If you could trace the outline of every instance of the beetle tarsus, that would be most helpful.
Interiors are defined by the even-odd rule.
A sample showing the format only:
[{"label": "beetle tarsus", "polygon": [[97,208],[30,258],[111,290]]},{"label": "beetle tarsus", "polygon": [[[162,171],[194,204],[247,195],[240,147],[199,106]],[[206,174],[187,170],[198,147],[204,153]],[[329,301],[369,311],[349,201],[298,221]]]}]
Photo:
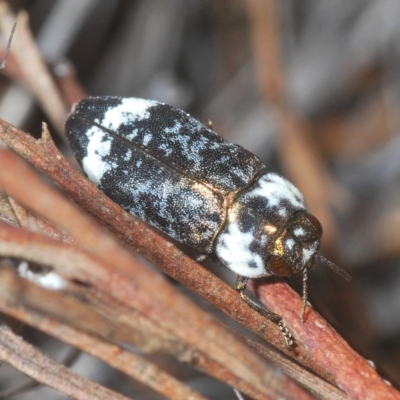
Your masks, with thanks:
[{"label": "beetle tarsus", "polygon": [[286,345],[290,351],[291,350],[293,349],[294,341],[294,340],[291,334],[287,328],[284,322],[281,320],[278,324],[279,327],[284,337]]},{"label": "beetle tarsus", "polygon": [[293,350],[294,340],[291,334],[287,328],[281,317],[277,314],[269,310],[263,306],[257,303],[248,297],[245,292],[249,278],[238,275],[236,285],[236,289],[244,301],[252,308],[260,314],[269,320],[277,324],[283,335],[285,340],[286,345],[289,350]]}]

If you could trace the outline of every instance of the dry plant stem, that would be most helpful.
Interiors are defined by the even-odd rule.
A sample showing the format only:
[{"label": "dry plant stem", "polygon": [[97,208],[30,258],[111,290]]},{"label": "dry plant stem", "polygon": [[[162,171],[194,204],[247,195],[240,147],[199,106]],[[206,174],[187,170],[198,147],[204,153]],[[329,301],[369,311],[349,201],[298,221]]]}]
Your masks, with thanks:
[{"label": "dry plant stem", "polygon": [[305,196],[309,208],[321,221],[324,228],[323,245],[332,249],[336,240],[336,226],[329,205],[334,202],[339,185],[330,174],[323,162],[317,149],[310,139],[309,134],[310,126],[293,110],[289,109],[285,97],[285,83],[284,66],[282,60],[279,8],[280,4],[275,0],[260,1],[256,0],[246,0],[250,23],[250,32],[259,83],[264,100],[275,108],[279,125],[279,149],[284,168],[287,174]]},{"label": "dry plant stem", "polygon": [[57,84],[62,94],[62,97],[67,105],[68,109],[72,108],[73,104],[87,97],[87,94],[77,79],[73,65],[68,61],[64,60],[59,64],[54,67],[54,69],[57,81]]},{"label": "dry plant stem", "polygon": [[[43,109],[57,129],[59,133],[63,133],[63,126],[66,114],[68,110],[63,102],[61,95],[45,64],[37,47],[29,27],[28,14],[22,11],[18,14],[17,21],[17,28],[13,40],[10,52],[16,62],[23,77],[23,83],[27,85],[29,89],[40,103]],[[8,35],[15,21],[15,17],[10,12],[5,2],[0,2],[0,27],[4,35]]]},{"label": "dry plant stem", "polygon": [[286,171],[301,189],[304,194],[310,209],[322,222],[324,229],[322,240],[325,250],[332,254],[336,248],[337,236],[337,230],[335,221],[330,207],[334,202],[335,196],[338,191],[332,188],[339,187],[339,183],[335,182],[334,179],[328,171],[310,135],[311,128],[305,119],[294,111],[282,108],[275,111],[280,128],[280,156]]},{"label": "dry plant stem", "polygon": [[[144,224],[124,212],[73,169],[63,158],[46,135],[41,140],[37,141],[3,121],[0,127],[0,138],[48,175],[85,209],[106,223],[127,240],[132,238],[129,244],[156,265],[220,308],[234,319],[242,324],[283,351],[287,352],[281,336],[275,326],[260,315],[247,307],[237,294],[230,288],[206,270],[195,263],[152,231],[146,228]],[[302,363],[324,377],[331,378],[320,362],[319,358],[309,359],[303,356]],[[302,347],[301,340],[297,339],[297,354],[289,355],[301,357],[302,352],[306,355],[306,349]],[[270,299],[278,303],[281,299],[278,295]],[[280,286],[281,291],[287,290]],[[275,312],[275,305],[271,307]],[[94,197],[97,201],[93,202]]]},{"label": "dry plant stem", "polygon": [[87,400],[87,398],[101,400],[128,400],[125,396],[120,395],[72,372],[65,367],[50,359],[39,352],[32,346],[16,335],[5,325],[0,325],[0,359],[6,362],[35,380],[48,386],[74,399],[78,399]]},{"label": "dry plant stem", "polygon": [[[136,251],[174,278],[183,283],[235,319],[242,323],[249,323],[248,327],[254,330],[283,351],[287,351],[279,330],[275,325],[252,310],[245,304],[234,290],[179,251],[175,247],[151,230],[143,223],[124,211],[88,181],[65,160],[55,147],[46,130],[42,139],[36,140],[4,121],[0,120],[0,138],[37,168],[46,174],[81,206],[111,228],[128,244]],[[183,314],[185,309],[181,307]]]},{"label": "dry plant stem", "polygon": [[[213,282],[214,277],[178,252],[171,246],[162,246],[163,241],[152,232],[146,232],[144,227],[140,227],[140,222],[132,222],[131,217],[123,214],[123,218],[127,217],[130,221],[130,229],[125,230],[126,238],[130,233],[142,245],[147,246],[149,253],[142,250],[142,254],[150,254],[150,249],[156,250],[156,256],[148,257],[158,265],[162,265],[172,276],[189,283],[199,292],[215,302],[235,319],[246,323],[248,327],[262,336],[270,335],[271,331],[265,329],[267,321],[247,308],[230,289],[224,290],[220,283]],[[105,207],[109,201],[93,188],[94,192],[84,194],[83,190],[91,190],[79,174],[73,171],[68,171],[69,167],[65,165],[66,170],[60,167],[64,167],[63,160],[53,147],[48,142],[42,143],[44,148],[47,144],[47,150],[53,153],[47,160],[47,166],[44,159],[39,160],[39,151],[41,147],[35,140],[26,138],[26,142],[31,141],[22,153],[31,154],[30,159],[35,160],[37,165],[48,172],[52,172],[52,177],[71,194],[76,193],[77,189],[66,187],[68,183],[61,180],[63,176],[68,177],[70,182],[75,182],[79,187],[79,193],[86,199],[98,198],[98,204],[88,204],[87,200],[80,200],[90,211],[107,221],[117,229],[127,228],[127,222],[122,220],[119,211],[114,215],[111,208]],[[297,339],[298,347],[298,355],[303,363],[327,378],[335,381],[331,374],[323,368],[323,354],[317,355],[320,357],[309,358],[301,354],[307,355],[307,349],[302,347],[301,335]],[[269,298],[274,302],[267,306],[277,311],[276,305],[282,302],[282,296],[276,293]],[[293,315],[293,322],[282,313],[289,326],[299,320],[298,314]],[[282,346],[282,339],[279,335],[273,339],[278,346]],[[172,259],[171,268],[166,268],[165,264]],[[198,283],[205,280],[210,280],[207,286]],[[291,297],[285,301],[292,308]],[[58,159],[57,165],[53,165],[52,159]],[[34,148],[36,152],[36,158],[31,155]],[[187,276],[188,271],[192,271],[190,277]],[[40,156],[46,158],[45,153]],[[299,326],[299,333],[303,326]],[[100,209],[95,209],[100,204]],[[144,238],[148,238],[148,244]],[[157,254],[159,248],[161,254]]]},{"label": "dry plant stem", "polygon": [[[87,312],[95,309],[94,303],[90,301],[90,297],[79,294],[75,298],[84,299],[82,304],[91,310],[80,310],[76,300],[65,298],[60,291],[47,291],[18,277],[11,271],[7,269],[0,269],[0,310],[5,313],[46,332],[108,362],[108,359],[102,358],[109,353],[101,349],[103,356],[93,352],[93,346],[87,341],[81,341],[76,334],[72,335],[63,329],[59,329],[55,318],[59,318],[59,309],[68,309],[69,313],[63,313],[61,318],[64,323],[86,330],[100,336],[138,345],[146,351],[162,351],[163,347],[172,355],[180,359],[179,352],[184,352],[186,359],[191,358],[196,361],[196,365],[200,367],[205,363],[210,367],[211,360],[201,360],[205,357],[189,348],[184,348],[178,343],[178,347],[169,337],[162,339],[163,331],[156,330],[161,339],[153,338],[155,332],[151,330],[144,333],[150,342],[150,348],[143,340],[132,341],[133,332],[129,336],[129,330],[134,330],[136,325],[143,327],[143,319],[139,320],[133,315],[123,312],[118,304],[97,304],[103,316],[112,316],[102,322]],[[32,255],[32,248],[41,248],[44,258],[55,263],[55,259],[65,259],[63,252],[70,246],[62,245],[54,249],[54,260],[50,260],[50,255],[45,248],[46,242],[51,243],[48,239],[3,225],[0,229],[0,254],[10,254],[14,256]],[[283,376],[278,374],[279,385],[287,389],[286,393],[293,398],[308,400],[310,396]],[[109,362],[115,367],[129,373],[118,365],[118,359]],[[80,260],[68,258],[68,262],[74,264]],[[123,326],[123,321],[132,323],[130,327]],[[34,257],[35,262],[41,262],[41,258]],[[47,322],[50,316],[54,317],[51,322]],[[40,316],[39,311],[48,317]],[[90,289],[86,288],[83,292],[87,293]],[[293,365],[286,359],[286,368],[288,363]],[[312,386],[304,385],[312,390]],[[24,304],[23,308],[17,304]],[[115,321],[111,317],[115,315]],[[143,369],[138,367],[139,371]]]},{"label": "dry plant stem", "polygon": [[0,190],[0,220],[5,222],[13,226],[20,226],[18,220],[10,203],[10,199],[7,195],[7,194]]},{"label": "dry plant stem", "polygon": [[[2,290],[0,296],[2,309],[12,305],[22,304],[27,308],[40,312],[47,316],[55,318],[74,327],[91,333],[109,340],[122,341],[139,347],[144,351],[169,353],[179,358],[181,352],[186,350],[187,354],[191,354],[190,350],[181,344],[177,344],[177,339],[172,335],[164,332],[156,325],[149,322],[143,317],[137,317],[137,313],[119,307],[113,300],[107,302],[88,300],[85,295],[60,291],[49,291],[23,279],[5,267],[0,269],[2,279],[0,286]],[[28,246],[23,246],[15,240],[15,236],[7,232],[8,236],[14,236],[2,246],[1,254],[17,256],[28,251]],[[49,263],[52,257],[46,251],[40,252],[41,258],[36,250],[36,256],[29,257],[34,261],[39,262],[45,257]],[[17,245],[15,249],[10,249],[13,244]],[[60,310],[68,310],[68,312],[60,312]],[[115,307],[114,314],[110,311]],[[135,328],[135,324],[140,325]]]},{"label": "dry plant stem", "polygon": [[[107,304],[94,304],[82,294],[74,297],[67,296],[60,291],[49,291],[24,280],[8,269],[0,269],[0,309],[15,316],[11,308],[22,304],[31,311],[38,311],[46,315],[59,319],[68,324],[109,339],[119,340],[139,346],[146,351],[161,351],[168,352],[177,358],[188,362],[221,379],[222,373],[226,380],[233,382],[239,387],[245,386],[240,376],[234,375],[230,377],[229,371],[202,352],[179,343],[169,334],[156,327],[151,326],[142,319],[135,318],[135,314],[127,312],[123,314],[116,304],[111,304],[112,311],[106,312]],[[90,274],[102,268],[100,263],[95,264],[87,259],[82,261],[82,255],[78,249],[66,244],[58,243],[31,232],[22,231],[1,223],[0,228],[0,254],[9,256],[26,258],[34,262],[52,265],[61,272],[69,269],[69,273],[83,279],[80,268]],[[275,380],[276,385],[285,383],[286,377]],[[257,391],[252,391],[256,398],[262,398],[263,394],[258,395]],[[141,335],[137,330],[136,325],[145,330]],[[96,307],[102,312],[96,315],[93,311]],[[60,309],[69,311],[60,314]],[[91,349],[85,349],[89,354]]]},{"label": "dry plant stem", "polygon": [[[368,361],[355,352],[348,344],[322,317],[311,308],[307,307],[305,324],[300,321],[299,314],[302,307],[302,302],[298,295],[284,283],[280,283],[259,285],[253,280],[249,285],[256,293],[262,303],[267,307],[274,306],[275,310],[288,322],[296,339],[303,344],[302,350],[299,356],[300,363],[305,359],[317,360],[321,367],[326,371],[325,378],[333,382],[353,399],[400,399],[400,393],[380,377],[375,369],[370,365]],[[275,298],[279,298],[279,302],[272,302],[270,298]]]},{"label": "dry plant stem", "polygon": [[[188,399],[195,400],[199,400],[204,399],[204,397],[192,391],[186,386],[157,367],[138,356],[114,344],[102,340],[95,336],[83,332],[73,328],[69,325],[61,323],[53,318],[46,317],[40,313],[28,308],[26,304],[23,307],[10,301],[10,295],[7,302],[6,296],[2,292],[1,296],[0,305],[2,312],[6,313],[59,339],[80,349],[85,352],[98,358],[135,379],[150,387],[159,393],[171,399],[184,400]],[[11,286],[10,290],[6,289],[6,291],[15,291],[24,295],[21,291],[31,285],[7,270],[0,270],[0,276]]]},{"label": "dry plant stem", "polygon": [[279,104],[283,101],[282,97],[284,89],[284,81],[282,71],[283,67],[279,39],[280,41],[280,30],[278,13],[279,11],[279,4],[274,0],[264,0],[262,3],[257,0],[246,0],[248,13],[250,20],[250,30],[251,38],[256,65],[256,71],[258,74],[258,80],[264,94],[268,96],[269,101],[275,104]]},{"label": "dry plant stem", "polygon": [[[255,0],[248,0],[247,4],[251,22],[251,32],[259,79],[264,97],[275,106],[280,123],[281,133],[281,155],[289,174],[305,194],[311,210],[323,221],[325,241],[332,245],[336,236],[335,225],[328,206],[332,192],[332,179],[329,174],[309,138],[309,127],[306,121],[294,111],[289,109],[285,103],[285,82],[284,69],[281,60],[278,1],[274,0],[259,2]],[[399,393],[385,383],[367,361],[354,352],[343,339],[332,330],[327,323],[315,313],[308,310],[305,324],[301,324],[299,317],[301,306],[298,296],[285,285],[286,290],[282,291],[279,285],[263,285],[258,292],[267,308],[271,307],[287,321],[296,339],[304,345],[299,354],[300,359],[317,359],[320,367],[326,371],[324,377],[335,383],[352,397],[357,399],[374,398],[379,399],[400,398]],[[271,301],[276,295],[280,296],[280,301]],[[273,25],[268,34],[265,26]],[[306,181],[310,182],[307,186],[303,186]],[[308,179],[304,180],[305,175]]]},{"label": "dry plant stem", "polygon": [[38,217],[33,214],[28,210],[24,208],[17,203],[11,198],[9,198],[9,202],[19,226],[32,231],[38,231],[45,235],[58,240],[69,243],[73,243],[73,240],[61,230],[55,227],[46,221]]},{"label": "dry plant stem", "polygon": [[[28,205],[35,212],[56,223],[76,240],[95,253],[112,267],[111,281],[101,276],[91,275],[87,281],[112,295],[124,304],[141,304],[140,308],[146,311],[151,318],[166,329],[179,335],[181,339],[208,354],[231,371],[228,379],[220,374],[219,378],[256,398],[262,398],[272,391],[267,386],[272,375],[262,362],[241,343],[235,339],[215,320],[195,307],[185,298],[172,290],[171,286],[161,277],[146,269],[140,268],[131,255],[101,230],[92,224],[91,220],[82,214],[61,196],[48,188],[27,166],[7,152],[2,151],[1,160],[1,184],[9,194],[23,204]],[[64,182],[74,182],[68,171],[64,171]],[[96,197],[100,205],[105,206],[99,197],[88,196],[85,202],[96,203],[91,200]],[[144,229],[138,229],[139,224],[134,222],[138,236],[147,234]],[[168,245],[163,248],[174,255],[173,246]],[[183,255],[179,252],[174,257],[178,264]],[[59,154],[54,159],[58,166],[62,160]],[[148,244],[148,249],[154,249],[154,241]],[[29,190],[22,182],[30,182]],[[82,192],[83,187],[78,187],[77,193]],[[18,181],[14,180],[16,176],[20,177]],[[156,234],[154,238],[160,241]],[[31,154],[30,149],[24,148]]]},{"label": "dry plant stem", "polygon": [[284,356],[242,335],[240,335],[241,338],[261,355],[270,360],[272,360],[291,378],[306,388],[318,398],[329,400],[345,400],[350,398],[346,394],[329,383],[313,374],[299,365],[291,361]]}]

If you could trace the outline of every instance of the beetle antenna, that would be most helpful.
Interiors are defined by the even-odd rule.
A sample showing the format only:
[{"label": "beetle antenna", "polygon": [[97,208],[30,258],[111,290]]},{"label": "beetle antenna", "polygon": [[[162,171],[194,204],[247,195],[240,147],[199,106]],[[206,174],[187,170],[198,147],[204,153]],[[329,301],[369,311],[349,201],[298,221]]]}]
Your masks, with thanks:
[{"label": "beetle antenna", "polygon": [[303,285],[302,303],[301,322],[304,323],[305,319],[305,315],[307,303],[308,290],[307,289],[307,279],[308,277],[307,272],[307,268],[304,268],[303,271],[303,279],[302,277]]},{"label": "beetle antenna", "polygon": [[351,275],[350,275],[334,263],[323,256],[319,255],[317,257],[323,262],[329,266],[334,272],[343,278],[348,281],[351,280]]},{"label": "beetle antenna", "polygon": [[6,63],[9,53],[11,45],[12,37],[13,39],[14,32],[16,28],[17,22],[15,22],[12,29],[8,42],[3,59],[1,63],[0,64],[0,69],[2,69],[5,67]]}]

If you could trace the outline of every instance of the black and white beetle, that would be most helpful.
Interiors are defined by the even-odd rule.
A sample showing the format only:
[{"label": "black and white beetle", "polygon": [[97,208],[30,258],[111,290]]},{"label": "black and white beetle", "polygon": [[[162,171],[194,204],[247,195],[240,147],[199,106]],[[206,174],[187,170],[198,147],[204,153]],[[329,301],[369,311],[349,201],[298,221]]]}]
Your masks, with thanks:
[{"label": "black and white beetle", "polygon": [[248,279],[275,275],[286,277],[303,273],[303,320],[307,299],[306,282],[308,270],[313,267],[320,244],[322,228],[318,220],[306,210],[304,198],[297,188],[284,178],[274,173],[268,173],[259,158],[240,146],[229,143],[183,111],[159,102],[133,98],[107,97],[94,97],[83,100],[75,105],[65,124],[67,134],[74,152],[88,178],[113,200],[130,213],[149,223],[178,241],[203,253],[215,252],[224,265],[238,274],[236,289],[250,306],[272,321],[279,325],[288,347],[292,346],[293,340],[281,317],[249,299],[245,293]]}]

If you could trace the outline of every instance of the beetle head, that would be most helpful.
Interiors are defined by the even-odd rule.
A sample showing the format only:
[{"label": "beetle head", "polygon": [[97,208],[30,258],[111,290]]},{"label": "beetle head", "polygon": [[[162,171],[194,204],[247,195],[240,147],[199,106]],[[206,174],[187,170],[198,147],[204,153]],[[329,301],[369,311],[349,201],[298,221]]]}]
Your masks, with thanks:
[{"label": "beetle head", "polygon": [[304,322],[307,302],[307,284],[308,270],[312,269],[320,246],[320,240],[323,232],[321,224],[316,217],[306,212],[300,212],[295,214],[290,218],[285,227],[278,235],[272,245],[272,249],[268,249],[268,254],[266,258],[266,270],[278,276],[290,276],[302,273],[303,288],[301,321]]},{"label": "beetle head", "polygon": [[275,275],[282,276],[289,276],[298,274],[313,267],[316,254],[320,246],[320,239],[322,235],[322,227],[316,217],[306,212],[298,212],[291,217],[267,250],[266,263],[266,267],[267,271]]}]

